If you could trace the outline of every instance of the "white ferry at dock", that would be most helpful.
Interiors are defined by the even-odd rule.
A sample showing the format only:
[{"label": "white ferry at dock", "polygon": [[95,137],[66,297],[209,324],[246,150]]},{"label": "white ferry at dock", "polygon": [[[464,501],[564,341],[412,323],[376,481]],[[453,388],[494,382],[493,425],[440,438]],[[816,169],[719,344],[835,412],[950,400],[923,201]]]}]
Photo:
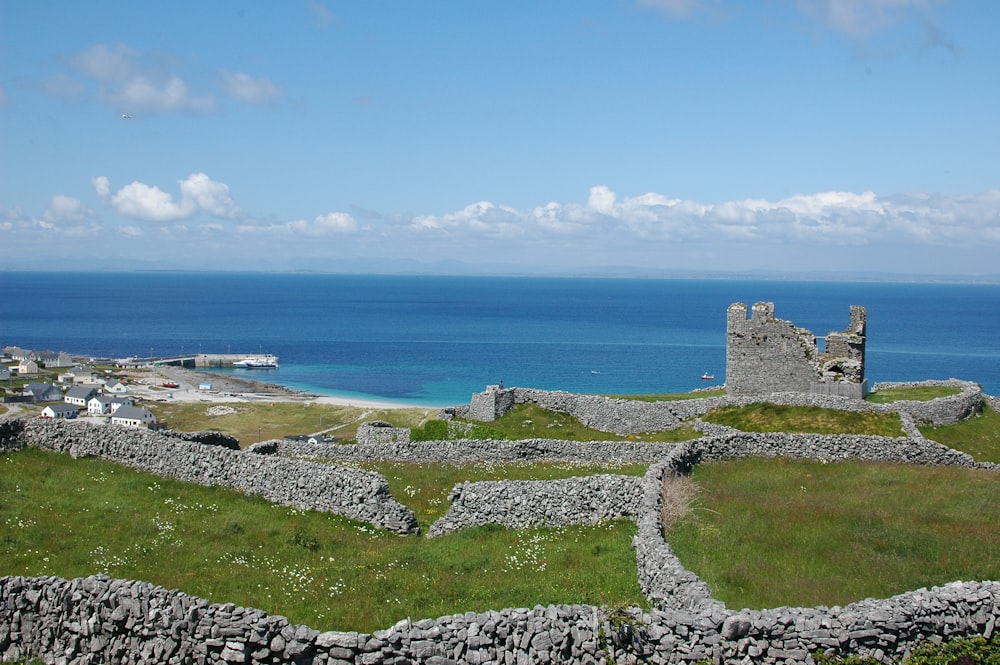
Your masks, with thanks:
[{"label": "white ferry at dock", "polygon": [[270,354],[260,355],[247,356],[239,360],[233,362],[234,367],[250,369],[274,369],[278,367],[278,357]]}]

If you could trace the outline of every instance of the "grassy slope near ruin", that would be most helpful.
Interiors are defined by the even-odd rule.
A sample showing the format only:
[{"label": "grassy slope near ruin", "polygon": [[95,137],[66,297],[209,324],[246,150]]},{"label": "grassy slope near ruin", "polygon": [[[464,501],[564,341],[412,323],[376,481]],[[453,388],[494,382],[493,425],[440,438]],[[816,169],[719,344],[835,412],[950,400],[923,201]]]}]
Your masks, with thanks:
[{"label": "grassy slope near ruin", "polygon": [[[255,607],[319,629],[369,631],[390,626],[402,617],[431,618],[451,613],[555,603],[644,604],[637,582],[635,556],[631,546],[635,525],[624,519],[593,526],[515,531],[489,525],[434,539],[398,536],[354,521],[324,513],[287,508],[221,488],[210,488],[162,478],[96,459],[73,459],[67,455],[29,449],[0,455],[0,575],[56,575],[69,578],[101,572],[119,578],[143,580],[219,602]],[[396,468],[389,475],[393,486],[411,487],[415,495],[439,497],[452,486],[454,478],[421,477]],[[570,469],[540,469],[541,478],[574,474]],[[529,468],[516,472],[530,478]]]}]

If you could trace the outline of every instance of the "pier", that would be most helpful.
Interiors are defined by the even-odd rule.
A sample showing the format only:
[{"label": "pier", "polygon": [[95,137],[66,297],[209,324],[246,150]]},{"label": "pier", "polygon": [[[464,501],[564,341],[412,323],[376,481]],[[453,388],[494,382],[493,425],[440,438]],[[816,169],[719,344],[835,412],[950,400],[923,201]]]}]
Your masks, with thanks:
[{"label": "pier", "polygon": [[121,359],[116,359],[112,361],[115,365],[137,367],[160,366],[177,366],[187,368],[230,368],[235,367],[237,362],[250,358],[255,358],[273,360],[276,365],[278,358],[272,354],[260,353],[244,353],[234,354],[230,353],[216,354],[199,353],[193,354],[169,356],[132,357]]}]

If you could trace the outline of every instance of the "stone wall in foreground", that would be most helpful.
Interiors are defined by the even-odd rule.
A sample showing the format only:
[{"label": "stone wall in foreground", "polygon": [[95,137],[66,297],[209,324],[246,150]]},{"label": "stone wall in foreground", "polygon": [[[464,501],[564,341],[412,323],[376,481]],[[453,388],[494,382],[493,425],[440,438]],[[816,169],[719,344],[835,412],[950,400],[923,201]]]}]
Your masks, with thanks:
[{"label": "stone wall in foreground", "polygon": [[814,651],[875,656],[878,660],[900,660],[918,643],[964,636],[993,636],[1000,614],[1000,582],[959,582],[879,600],[867,600],[842,607],[728,611],[718,606],[706,611],[608,611],[592,606],[566,605],[467,613],[415,621],[406,618],[388,629],[369,633],[321,631],[254,609],[210,603],[183,593],[144,583],[95,576],[80,579],[0,577],[0,656],[7,663],[33,657],[69,665],[93,663],[239,663],[253,665],[288,663],[331,665],[394,663],[454,664],[461,663],[692,663],[708,658],[717,664],[811,662]]},{"label": "stone wall in foreground", "polygon": [[91,424],[83,422],[36,418],[21,421],[21,431],[7,447],[25,445],[83,456],[93,456],[159,475],[194,483],[227,487],[246,494],[259,496],[279,504],[334,513],[403,534],[417,533],[419,529],[413,512],[392,498],[386,481],[380,474],[352,468],[279,457],[255,455],[222,447],[200,444],[153,431]]}]

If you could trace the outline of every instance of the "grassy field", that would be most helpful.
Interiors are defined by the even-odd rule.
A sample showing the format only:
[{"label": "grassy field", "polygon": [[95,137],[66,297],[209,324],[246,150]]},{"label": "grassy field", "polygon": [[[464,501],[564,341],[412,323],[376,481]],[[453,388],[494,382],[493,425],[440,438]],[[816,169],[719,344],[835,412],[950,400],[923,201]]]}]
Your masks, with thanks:
[{"label": "grassy field", "polygon": [[747,432],[788,432],[830,434],[840,433],[896,437],[904,435],[898,415],[843,411],[817,407],[788,406],[762,402],[744,406],[728,406],[715,409],[703,415],[702,419],[708,422],[729,426]]},{"label": "grassy field", "polygon": [[[208,488],[165,479],[94,459],[74,460],[67,455],[27,449],[0,455],[0,575],[56,575],[69,578],[102,572],[115,577],[144,580],[219,602],[256,607],[320,629],[369,631],[390,626],[402,617],[431,618],[451,613],[555,603],[642,604],[631,541],[636,528],[630,521],[614,521],[595,526],[517,531],[488,526],[434,539],[397,536],[357,522],[319,512],[294,510],[219,488]],[[429,524],[456,479],[518,474],[533,478],[531,467],[510,471],[468,469],[440,475],[400,467],[387,470],[394,493],[405,504],[414,499],[424,525]],[[545,478],[577,473],[573,468],[538,467],[537,476]],[[417,497],[427,497],[422,508]]]},{"label": "grassy field", "polygon": [[956,395],[961,392],[961,388],[950,386],[912,386],[914,387],[885,388],[869,394],[864,400],[874,403],[890,403],[903,400],[920,401],[929,401],[936,398]]},{"label": "grassy field", "polygon": [[533,404],[517,404],[505,415],[488,424],[489,427],[502,433],[511,440],[518,440],[530,438],[546,438],[579,441],[635,440],[664,442],[678,442],[700,437],[700,433],[689,427],[682,427],[677,429],[658,432],[639,433],[623,437],[587,427],[575,417],[567,414],[550,411]]},{"label": "grassy field", "polygon": [[[244,447],[260,441],[298,434],[312,434],[323,430],[343,440],[355,439],[358,426],[367,421],[386,420],[397,426],[414,427],[437,415],[437,409],[367,409],[359,407],[277,401],[279,402],[235,402],[224,404],[208,402],[155,402],[148,405],[157,417],[177,431],[209,430],[222,432],[236,437]],[[223,415],[211,415],[210,409],[227,406],[233,412]]]},{"label": "grassy field", "polygon": [[629,395],[624,394],[614,395],[608,395],[608,397],[629,400],[651,402],[668,401],[685,400],[725,396],[726,393],[724,388],[710,389],[680,393]]},{"label": "grassy field", "polygon": [[[212,403],[157,402],[150,405],[151,410],[173,429],[180,431],[212,430],[236,436],[243,447],[256,442],[296,434],[310,434],[324,430],[345,441],[355,439],[358,427],[364,422],[378,420],[387,421],[398,427],[419,427],[438,417],[438,410],[417,408],[378,410],[320,404],[279,402],[270,403],[236,402],[226,404]],[[689,426],[664,432],[645,433],[623,437],[586,427],[575,417],[542,409],[533,404],[519,404],[502,417],[490,423],[480,424],[509,439],[548,438],[580,441],[635,440],[676,442],[696,438],[701,435]],[[224,415],[210,415],[222,405],[232,411]]]},{"label": "grassy field", "polygon": [[982,413],[963,422],[947,426],[921,428],[921,433],[927,438],[968,453],[978,461],[1000,463],[1000,415],[985,405]]},{"label": "grassy field", "polygon": [[1000,579],[1000,492],[996,472],[897,465],[753,459],[700,465],[692,474],[701,491],[693,513],[673,527],[667,537],[682,562],[710,585],[714,595],[733,609],[843,604],[869,597],[883,597],[918,588],[958,580]]}]

